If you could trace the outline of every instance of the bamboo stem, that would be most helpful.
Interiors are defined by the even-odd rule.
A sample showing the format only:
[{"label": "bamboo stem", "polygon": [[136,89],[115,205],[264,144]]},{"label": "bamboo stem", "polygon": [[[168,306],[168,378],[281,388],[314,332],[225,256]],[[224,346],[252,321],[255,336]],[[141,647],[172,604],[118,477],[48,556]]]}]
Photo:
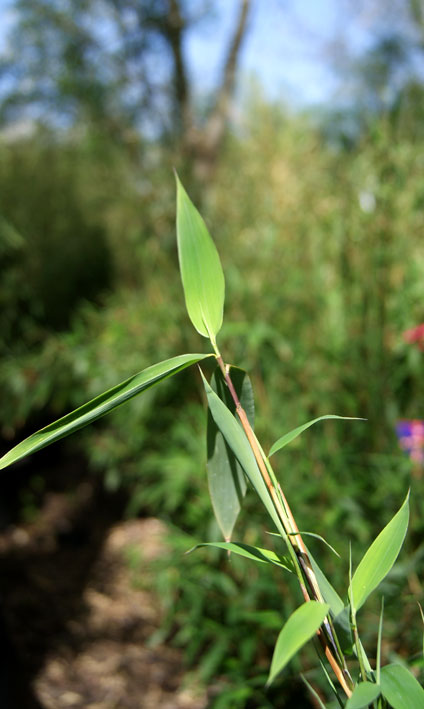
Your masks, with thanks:
[{"label": "bamboo stem", "polygon": [[[261,473],[276,510],[286,532],[289,544],[293,550],[304,574],[308,581],[315,599],[322,603],[324,602],[317,580],[310,561],[308,553],[286,498],[280,486],[276,489],[272,481],[259,446],[245,411],[240,402],[229,373],[229,367],[225,366],[223,359],[215,343],[212,343],[216,352],[217,361],[236,407],[236,411],[249,442]],[[328,643],[327,633],[329,635],[337,656],[339,656],[339,648],[333,637],[333,632],[327,620],[326,627],[327,635],[321,627],[316,633],[322,646],[326,657],[347,697],[351,697],[353,684],[342,655],[337,662]],[[302,593],[306,602],[310,600],[309,594],[300,576],[298,575]]]}]

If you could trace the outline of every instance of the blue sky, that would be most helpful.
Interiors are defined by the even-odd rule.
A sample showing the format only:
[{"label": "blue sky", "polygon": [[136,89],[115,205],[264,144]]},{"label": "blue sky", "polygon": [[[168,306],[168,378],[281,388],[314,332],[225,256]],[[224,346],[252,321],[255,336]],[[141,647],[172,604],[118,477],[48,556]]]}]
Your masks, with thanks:
[{"label": "blue sky", "polygon": [[[297,97],[301,103],[325,99],[327,94],[331,89],[332,77],[322,62],[313,59],[304,39],[294,29],[293,17],[287,17],[283,11],[275,7],[273,0],[256,0],[250,19],[248,33],[245,40],[241,57],[242,76],[247,77],[254,75],[259,78],[267,93],[273,97],[283,94],[289,99]],[[206,23],[203,29],[192,33],[188,40],[186,49],[196,84],[206,91],[215,85],[224,59],[224,53],[228,38],[237,19],[240,5],[239,0],[219,0],[219,18]],[[319,4],[325,5],[325,15],[330,18],[334,0],[321,0],[317,3],[310,0],[305,3],[313,6]],[[315,30],[320,34],[326,30],[322,25]]]},{"label": "blue sky", "polygon": [[[346,6],[342,0],[254,0],[249,30],[241,57],[241,67],[243,76],[255,75],[259,77],[268,95],[274,98],[280,97],[295,105],[307,105],[324,102],[337,92],[338,81],[332,69],[334,58],[331,49],[337,41],[339,51],[343,46],[350,52],[356,53],[368,46],[371,37],[370,26],[364,17],[347,27],[346,20]],[[194,33],[188,40],[187,50],[196,83],[206,89],[214,85],[223,60],[223,49],[236,19],[240,5],[239,0],[218,0],[219,20],[205,24],[203,31]]]},{"label": "blue sky", "polygon": [[[343,55],[346,51],[350,54],[358,53],[369,45],[373,26],[373,13],[360,8],[368,7],[375,8],[380,6],[371,0],[366,4],[356,0],[326,0],[252,0],[252,11],[248,32],[241,57],[241,78],[258,77],[268,95],[273,98],[280,98],[286,103],[296,106],[304,106],[323,103],[335,96],[340,88],[340,81],[333,70],[336,50]],[[240,7],[240,0],[215,0],[216,18],[206,22],[191,33],[187,40],[186,50],[197,89],[206,94],[215,84],[224,58],[223,53]],[[13,18],[13,0],[0,0],[0,51],[4,48],[6,34]],[[348,10],[357,14],[353,22],[347,20]],[[191,0],[195,8],[197,0]]]}]

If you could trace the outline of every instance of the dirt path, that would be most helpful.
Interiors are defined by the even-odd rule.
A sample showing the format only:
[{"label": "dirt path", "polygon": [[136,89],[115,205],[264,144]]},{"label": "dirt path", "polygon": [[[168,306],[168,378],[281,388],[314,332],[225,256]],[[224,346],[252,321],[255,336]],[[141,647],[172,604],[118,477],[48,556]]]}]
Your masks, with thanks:
[{"label": "dirt path", "polygon": [[200,692],[184,686],[181,659],[178,651],[161,645],[153,648],[148,646],[148,639],[160,622],[158,605],[150,593],[133,587],[126,557],[131,547],[143,548],[143,558],[146,565],[157,556],[163,543],[164,529],[157,519],[147,519],[119,523],[111,529],[83,596],[86,613],[83,619],[68,622],[71,643],[60,648],[45,663],[35,683],[36,693],[45,709],[139,709],[204,709],[206,703]]},{"label": "dirt path", "polygon": [[45,496],[41,510],[33,524],[12,524],[0,536],[0,706],[5,709],[199,709],[207,707],[205,691],[185,684],[182,658],[177,650],[163,645],[149,646],[149,638],[160,623],[160,607],[153,595],[134,586],[128,558],[129,548],[141,547],[147,572],[149,562],[161,551],[166,530],[157,519],[144,519],[113,523],[117,516],[108,498],[90,483],[82,482],[70,492],[50,492]]}]

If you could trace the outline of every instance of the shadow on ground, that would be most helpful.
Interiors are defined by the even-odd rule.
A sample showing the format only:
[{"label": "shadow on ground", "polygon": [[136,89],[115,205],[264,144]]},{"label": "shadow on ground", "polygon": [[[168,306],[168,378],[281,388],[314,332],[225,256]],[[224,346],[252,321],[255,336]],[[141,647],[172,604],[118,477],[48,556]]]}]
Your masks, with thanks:
[{"label": "shadow on ground", "polygon": [[[73,618],[83,618],[87,610],[83,597],[93,566],[102,548],[109,529],[122,515],[124,500],[117,496],[108,496],[86,471],[82,460],[65,462],[56,448],[54,459],[46,452],[37,455],[35,460],[4,471],[0,480],[1,517],[2,527],[0,535],[0,705],[6,709],[30,709],[43,706],[35,696],[33,682],[43,667],[47,658],[56,652],[58,647],[70,640],[68,624]],[[43,474],[44,490],[41,509],[32,522],[23,524],[20,518],[22,494],[31,478]]]}]

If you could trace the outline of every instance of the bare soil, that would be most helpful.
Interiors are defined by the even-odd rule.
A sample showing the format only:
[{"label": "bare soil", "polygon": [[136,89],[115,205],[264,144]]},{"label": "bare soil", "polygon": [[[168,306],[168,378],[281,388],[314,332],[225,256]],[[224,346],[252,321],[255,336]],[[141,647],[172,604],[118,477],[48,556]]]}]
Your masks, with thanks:
[{"label": "bare soil", "polygon": [[200,691],[184,686],[181,658],[176,650],[163,645],[149,647],[149,638],[160,622],[160,610],[155,598],[149,592],[134,588],[125,553],[132,547],[139,545],[143,550],[143,558],[145,565],[159,553],[163,542],[164,528],[156,518],[123,522],[112,527],[107,536],[101,554],[94,567],[82,599],[85,609],[84,617],[70,620],[68,626],[71,642],[58,648],[46,661],[35,682],[36,695],[45,709],[114,709],[118,707],[125,709],[157,709],[202,709],[207,705]]},{"label": "bare soil", "polygon": [[149,639],[160,624],[160,605],[151,592],[135,587],[127,550],[141,547],[147,573],[149,561],[159,554],[164,542],[164,527],[156,518],[116,522],[117,504],[91,482],[81,482],[71,491],[51,491],[45,494],[41,508],[34,522],[9,524],[0,535],[0,705],[4,709],[202,709],[207,706],[206,691],[185,682],[182,658],[177,649],[163,645],[152,646]]}]

